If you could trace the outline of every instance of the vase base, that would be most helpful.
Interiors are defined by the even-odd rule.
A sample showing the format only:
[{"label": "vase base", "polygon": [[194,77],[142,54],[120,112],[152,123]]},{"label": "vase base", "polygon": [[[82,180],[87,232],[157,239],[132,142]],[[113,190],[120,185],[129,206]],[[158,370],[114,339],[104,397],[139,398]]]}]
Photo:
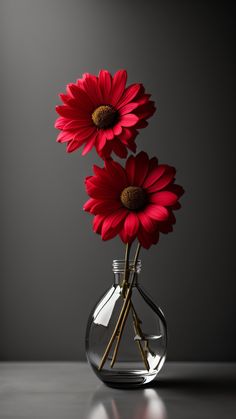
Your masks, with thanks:
[{"label": "vase base", "polygon": [[128,389],[135,388],[142,386],[149,383],[154,380],[157,375],[158,371],[147,372],[147,371],[118,371],[117,372],[113,371],[99,371],[99,372],[95,370],[96,374],[98,375],[99,379],[103,381],[105,385],[115,388],[120,388],[120,389],[124,388]]}]

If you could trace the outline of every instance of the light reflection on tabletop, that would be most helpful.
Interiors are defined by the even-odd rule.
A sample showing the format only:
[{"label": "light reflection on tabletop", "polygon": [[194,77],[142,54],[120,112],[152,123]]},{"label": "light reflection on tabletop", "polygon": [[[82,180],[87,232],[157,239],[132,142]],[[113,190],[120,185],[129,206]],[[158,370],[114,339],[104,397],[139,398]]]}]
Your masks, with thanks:
[{"label": "light reflection on tabletop", "polygon": [[167,419],[167,414],[165,405],[155,389],[151,388],[132,390],[115,390],[101,386],[94,394],[86,419]]}]

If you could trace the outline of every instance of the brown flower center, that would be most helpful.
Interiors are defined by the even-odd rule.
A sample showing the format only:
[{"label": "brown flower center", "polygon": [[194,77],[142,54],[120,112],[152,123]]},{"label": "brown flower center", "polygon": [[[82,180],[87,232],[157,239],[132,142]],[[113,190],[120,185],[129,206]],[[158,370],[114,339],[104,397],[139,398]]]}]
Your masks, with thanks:
[{"label": "brown flower center", "polygon": [[95,125],[99,128],[108,128],[114,125],[118,115],[116,109],[110,105],[102,105],[97,108],[96,108],[92,114],[92,119]]},{"label": "brown flower center", "polygon": [[138,210],[142,208],[146,204],[147,200],[147,196],[145,192],[141,187],[133,186],[129,186],[123,190],[120,196],[121,201],[123,205],[127,208],[131,210]]}]

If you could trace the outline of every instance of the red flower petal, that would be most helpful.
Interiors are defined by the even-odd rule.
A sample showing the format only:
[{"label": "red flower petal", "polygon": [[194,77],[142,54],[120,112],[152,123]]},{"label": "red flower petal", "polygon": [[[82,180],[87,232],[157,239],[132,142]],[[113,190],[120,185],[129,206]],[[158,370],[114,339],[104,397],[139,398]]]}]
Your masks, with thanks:
[{"label": "red flower petal", "polygon": [[61,94],[59,95],[62,101],[65,105],[66,106],[70,108],[78,111],[79,115],[83,118],[87,117],[88,115],[88,111],[83,108],[79,107],[78,106],[78,102],[75,98],[68,95]]},{"label": "red flower petal", "polygon": [[129,211],[123,208],[121,209],[119,209],[115,214],[111,214],[110,219],[110,228],[114,229],[115,228],[123,222],[128,212]]},{"label": "red flower petal", "polygon": [[150,247],[152,243],[151,236],[141,228],[140,228],[137,236],[140,243],[142,247],[146,249],[150,248]]},{"label": "red flower petal", "polygon": [[80,105],[82,109],[84,109],[89,112],[93,111],[94,109],[94,104],[91,100],[87,94],[82,88],[75,84],[72,83],[68,85],[68,88],[71,94],[76,100]]},{"label": "red flower petal", "polygon": [[120,227],[119,225],[115,228],[114,229],[110,228],[110,229],[106,227],[106,222],[108,222],[108,220],[106,219],[103,224],[101,232],[101,236],[103,241],[109,240],[113,238],[119,233]]},{"label": "red flower petal", "polygon": [[98,79],[98,83],[102,98],[104,104],[109,104],[111,90],[112,84],[112,79],[110,73],[106,70],[101,70],[99,73]]},{"label": "red flower petal", "polygon": [[70,153],[74,151],[80,147],[80,143],[76,140],[71,140],[73,141],[69,141],[67,145],[67,149],[66,149],[68,153]]},{"label": "red flower petal", "polygon": [[117,109],[119,109],[123,106],[132,101],[137,95],[140,89],[140,84],[133,84],[131,85],[125,89],[124,93],[120,100],[117,104]]},{"label": "red flower petal", "polygon": [[122,130],[122,128],[120,124],[118,122],[113,128],[113,130],[114,134],[118,136],[119,135],[121,134]]},{"label": "red flower petal", "polygon": [[91,198],[84,204],[83,208],[84,210],[89,212],[95,203],[97,201],[92,198]]},{"label": "red flower petal", "polygon": [[176,220],[174,215],[171,211],[169,219],[167,221],[159,223],[158,227],[160,232],[164,234],[167,234],[173,231],[173,225],[175,224]]},{"label": "red flower petal", "polygon": [[157,244],[159,240],[159,229],[155,229],[157,230],[154,230],[151,236],[152,244]]},{"label": "red flower petal", "polygon": [[55,128],[60,129],[62,130],[64,126],[68,121],[68,119],[63,117],[59,117],[55,122]]},{"label": "red flower petal", "polygon": [[135,168],[134,185],[137,186],[142,186],[148,172],[149,168],[149,159],[147,153],[146,153],[142,151],[136,156],[135,157]]},{"label": "red flower petal", "polygon": [[124,227],[120,230],[119,235],[120,237],[124,244],[125,242],[125,245],[128,241],[128,237],[127,239],[126,235],[124,231]]},{"label": "red flower petal", "polygon": [[57,108],[56,109],[57,113],[63,117],[69,118],[72,119],[76,119],[80,117],[80,114],[78,110],[76,109],[71,108],[66,105],[59,105],[55,107]]},{"label": "red flower petal", "polygon": [[[92,192],[96,189],[99,191],[105,192],[106,194],[110,196],[110,200],[115,199],[120,196],[120,187],[115,181],[114,183],[114,179],[107,179],[106,177],[102,176],[93,176],[88,179],[86,179],[86,185],[88,185],[89,189],[90,187]],[[115,190],[117,192],[114,194]]]},{"label": "red flower petal", "polygon": [[101,104],[102,102],[102,97],[98,86],[98,82],[97,77],[88,73],[85,73],[82,80],[77,81],[77,83],[79,82],[81,83],[82,82],[83,87],[90,99],[93,103],[95,108]]},{"label": "red flower petal", "polygon": [[152,96],[149,94],[144,94],[144,89],[141,93],[141,95],[137,95],[139,96],[134,99],[139,103],[140,106],[145,104],[149,103],[149,98]]},{"label": "red flower petal", "polygon": [[96,137],[96,133],[95,135],[92,135],[87,141],[83,149],[82,154],[83,155],[87,154],[93,147],[95,142]]},{"label": "red flower petal", "polygon": [[149,164],[149,170],[148,175],[152,172],[154,168],[156,168],[158,165],[158,159],[155,157],[154,157],[150,159]]},{"label": "red flower petal", "polygon": [[85,183],[86,189],[87,192],[90,197],[102,200],[107,200],[116,199],[117,197],[117,193],[116,189],[112,189],[109,185],[105,188],[100,188],[93,183],[93,179],[89,178],[90,179],[86,179]]},{"label": "red flower petal", "polygon": [[103,222],[105,218],[105,217],[101,215],[97,215],[94,217],[93,224],[93,228],[94,232],[99,233],[97,234],[101,234],[101,230]]},{"label": "red flower petal", "polygon": [[137,213],[137,215],[139,219],[142,226],[147,232],[152,233],[155,228],[156,228],[156,224],[154,220],[148,216],[145,212],[141,211]]},{"label": "red flower petal", "polygon": [[114,133],[112,128],[109,128],[104,131],[104,132],[107,139],[108,140],[112,140],[114,137]]},{"label": "red flower petal", "polygon": [[144,248],[149,249],[152,244],[156,244],[158,242],[159,238],[159,232],[157,228],[151,233],[148,233],[144,230],[143,229],[139,229],[138,235],[138,239],[140,243]]},{"label": "red flower petal", "polygon": [[127,72],[124,70],[120,70],[116,72],[113,78],[112,86],[111,103],[112,105],[116,106],[117,103],[122,95],[124,91],[127,79]]},{"label": "red flower petal", "polygon": [[163,175],[155,182],[149,187],[147,188],[149,193],[155,192],[159,191],[164,188],[171,183],[174,178],[176,172],[175,169],[169,166],[168,166]]},{"label": "red flower petal", "polygon": [[120,108],[119,113],[120,116],[125,115],[130,113],[135,109],[137,108],[138,104],[136,103],[129,103]]},{"label": "red flower petal", "polygon": [[108,185],[113,188],[117,187],[116,186],[116,181],[115,183],[113,177],[112,179],[109,173],[105,168],[101,168],[95,165],[93,166],[94,170],[94,174],[97,176],[93,176],[93,182],[94,182],[99,185],[97,186],[102,186],[104,183],[106,188],[106,185]]},{"label": "red flower petal", "polygon": [[119,121],[121,125],[121,126],[128,127],[133,126],[138,122],[139,118],[134,114],[129,114],[121,116],[120,121]]},{"label": "red flower petal", "polygon": [[106,136],[103,130],[101,130],[97,132],[97,138],[96,140],[97,150],[100,151],[102,150],[106,143]]},{"label": "red flower petal", "polygon": [[112,150],[112,143],[114,142],[108,141],[107,141],[104,146],[101,150],[98,149],[97,142],[96,143],[96,150],[98,154],[101,158],[105,160],[110,158],[110,157]]},{"label": "red flower petal", "polygon": [[123,143],[118,139],[114,139],[112,144],[113,150],[120,158],[125,158],[127,155],[127,149]]},{"label": "red flower petal", "polygon": [[[78,142],[79,146],[81,146],[87,141],[88,141],[91,136],[92,135],[90,134],[89,134],[85,131],[83,132],[79,132],[75,134],[74,139],[75,140]],[[94,134],[92,134],[94,136],[96,135]]]},{"label": "red flower petal", "polygon": [[137,108],[135,112],[141,120],[142,119],[146,119],[150,117],[155,113],[156,109],[155,105],[154,107],[154,102],[150,101],[146,104],[142,105]]},{"label": "red flower petal", "polygon": [[137,135],[137,131],[133,128],[127,128],[123,127],[122,129],[122,133],[119,135],[119,139],[125,144],[129,144],[130,141],[135,139],[136,135]]},{"label": "red flower petal", "polygon": [[159,221],[163,221],[167,220],[169,216],[169,212],[165,207],[153,204],[149,204],[145,209],[144,211],[146,215],[147,215],[153,219]]},{"label": "red flower petal", "polygon": [[65,131],[61,131],[58,135],[57,138],[57,142],[63,143],[66,142],[73,140],[74,135],[73,134],[73,133]]},{"label": "red flower petal", "polygon": [[135,173],[135,160],[134,156],[130,156],[127,161],[126,164],[126,170],[128,178],[128,181],[130,186],[134,185]]},{"label": "red flower petal", "polygon": [[168,186],[168,190],[172,192],[180,198],[184,193],[184,189],[179,185],[175,184],[172,184]]},{"label": "red flower petal", "polygon": [[82,131],[80,131],[75,134],[74,134],[72,130],[72,132],[74,136],[74,139],[80,143],[80,145],[84,144],[87,141],[92,137],[96,137],[96,134],[92,133],[92,134],[90,133],[86,130]]},{"label": "red flower petal", "polygon": [[64,104],[66,104],[70,105],[70,103],[74,103],[74,101],[71,97],[66,94],[60,93],[59,96],[61,100]]},{"label": "red flower petal", "polygon": [[107,216],[103,223],[101,234],[103,240],[108,240],[116,236],[119,232],[123,225],[124,220],[127,212],[123,209],[116,213],[117,214],[112,214],[109,216]]},{"label": "red flower petal", "polygon": [[136,128],[139,129],[146,128],[148,126],[148,122],[145,120],[138,120],[140,121],[136,124]]},{"label": "red flower petal", "polygon": [[93,165],[93,170],[95,175],[100,176],[104,174],[104,168],[100,168],[99,166],[95,165]]},{"label": "red flower petal", "polygon": [[172,192],[168,191],[162,191],[152,194],[150,197],[150,202],[159,205],[164,206],[168,206],[175,205],[179,197]]},{"label": "red flower petal", "polygon": [[92,207],[91,208],[90,212],[93,214],[98,215],[96,214],[108,215],[114,212],[116,213],[119,209],[123,209],[122,205],[119,201],[114,199],[115,200],[94,200],[96,201]]},{"label": "red flower petal", "polygon": [[110,177],[110,181],[115,184],[113,185],[115,186],[116,184],[121,192],[127,185],[127,177],[124,168],[117,162],[115,162],[112,160],[108,161],[106,161],[105,166],[106,164],[106,169]]},{"label": "red flower petal", "polygon": [[148,188],[162,176],[165,172],[168,166],[163,164],[158,166],[157,167],[154,160],[154,166],[153,170],[149,171],[143,184],[144,189],[145,188]]},{"label": "red flower petal", "polygon": [[80,129],[84,129],[84,128],[88,129],[95,131],[94,125],[92,125],[90,121],[86,119],[79,119],[73,120],[73,119],[71,120],[66,122],[63,129],[68,130],[75,130],[79,131]]},{"label": "red flower petal", "polygon": [[125,232],[127,236],[128,237],[133,240],[135,240],[134,239],[139,227],[139,219],[137,215],[133,212],[129,212],[129,213],[125,220],[124,227]]},{"label": "red flower petal", "polygon": [[136,143],[134,141],[132,141],[127,144],[127,148],[130,149],[134,154],[136,151],[137,146]]}]

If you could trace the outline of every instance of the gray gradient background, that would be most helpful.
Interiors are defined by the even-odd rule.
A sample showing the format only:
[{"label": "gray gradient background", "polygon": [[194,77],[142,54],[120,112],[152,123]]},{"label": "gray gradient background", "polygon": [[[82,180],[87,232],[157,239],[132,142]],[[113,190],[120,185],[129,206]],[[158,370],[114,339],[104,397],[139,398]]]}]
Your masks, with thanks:
[{"label": "gray gradient background", "polygon": [[56,143],[56,131],[53,126],[56,116],[54,107],[59,101],[56,95],[64,90],[66,83],[74,81],[84,72],[97,73],[101,67],[113,72],[120,68],[127,68],[130,83],[142,81],[157,103],[158,111],[150,121],[149,127],[141,132],[137,139],[139,150],[143,148],[151,155],[158,155],[161,162],[166,162],[178,168],[177,178],[187,191],[182,200],[183,208],[177,214],[177,222],[174,234],[162,237],[159,244],[141,255],[143,265],[142,282],[166,315],[170,333],[169,360],[236,360],[235,319],[235,156],[234,152],[235,114],[235,31],[235,11],[230,2],[189,1],[25,0],[6,0],[1,2],[1,153],[1,219],[0,340],[0,360],[84,360],[84,335],[87,317],[97,298],[111,283],[111,260],[123,256],[123,247],[118,239],[105,243],[91,231],[92,218],[80,209],[86,198],[83,186],[83,178],[91,172],[91,164],[97,159],[94,152],[82,159],[79,152],[67,155],[63,146]]}]

